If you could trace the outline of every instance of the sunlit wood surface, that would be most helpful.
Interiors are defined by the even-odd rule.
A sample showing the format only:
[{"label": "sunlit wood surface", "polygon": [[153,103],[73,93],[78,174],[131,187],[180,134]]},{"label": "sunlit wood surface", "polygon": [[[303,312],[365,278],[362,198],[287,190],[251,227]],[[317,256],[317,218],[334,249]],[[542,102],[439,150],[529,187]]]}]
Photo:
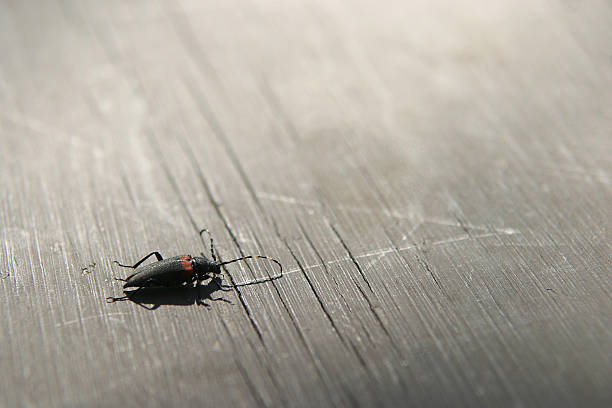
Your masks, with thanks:
[{"label": "sunlit wood surface", "polygon": [[[612,406],[611,156],[612,152],[612,10],[609,2],[523,1],[131,1],[6,1],[0,11],[0,406],[239,407],[567,406],[580,407]],[[227,292],[181,288],[144,294],[143,302],[160,307],[151,312],[132,302],[105,303],[105,297],[122,295],[121,284],[111,279],[129,274],[111,262],[133,263],[155,249],[167,256],[208,251],[196,232],[208,227],[223,260],[258,253],[278,258],[287,271],[282,279]],[[276,272],[267,262],[229,264],[223,281],[244,282]]]}]

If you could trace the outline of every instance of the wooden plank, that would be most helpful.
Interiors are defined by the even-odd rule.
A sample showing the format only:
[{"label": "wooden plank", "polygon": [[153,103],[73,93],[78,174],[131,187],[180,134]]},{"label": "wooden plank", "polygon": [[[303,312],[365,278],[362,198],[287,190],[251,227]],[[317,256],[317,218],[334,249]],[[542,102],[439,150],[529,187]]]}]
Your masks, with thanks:
[{"label": "wooden plank", "polygon": [[[425,405],[466,406],[609,406],[612,400],[608,379],[612,373],[612,280],[610,276],[610,144],[611,67],[607,51],[612,32],[612,11],[606,3],[575,5],[504,2],[492,4],[476,1],[453,4],[386,2],[254,3],[230,2],[48,2],[34,9],[17,2],[7,3],[0,18],[0,216],[2,232],[0,303],[4,318],[0,322],[0,406],[80,405],[383,406]],[[264,254],[280,259],[286,270],[282,280],[211,294],[229,302],[206,300],[210,307],[196,305],[196,289],[162,290],[151,296],[162,305],[150,312],[131,302],[106,303],[104,298],[121,294],[121,286],[111,278],[127,274],[111,261],[134,262],[154,249],[166,256],[209,250],[196,233],[205,226],[213,233],[218,253],[226,260],[249,254]],[[240,283],[276,272],[265,261],[228,265],[226,280]]]}]

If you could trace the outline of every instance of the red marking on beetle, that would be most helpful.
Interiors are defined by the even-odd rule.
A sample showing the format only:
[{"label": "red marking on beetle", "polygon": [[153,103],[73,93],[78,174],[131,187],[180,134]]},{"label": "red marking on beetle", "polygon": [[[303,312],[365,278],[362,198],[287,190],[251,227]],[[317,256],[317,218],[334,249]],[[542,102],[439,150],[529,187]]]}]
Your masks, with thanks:
[{"label": "red marking on beetle", "polygon": [[185,260],[190,260],[192,259],[190,255],[183,255],[178,259]]},{"label": "red marking on beetle", "polygon": [[193,265],[191,261],[189,260],[182,260],[181,263],[181,265],[183,269],[183,275],[187,278],[188,278],[192,277],[193,273]]}]

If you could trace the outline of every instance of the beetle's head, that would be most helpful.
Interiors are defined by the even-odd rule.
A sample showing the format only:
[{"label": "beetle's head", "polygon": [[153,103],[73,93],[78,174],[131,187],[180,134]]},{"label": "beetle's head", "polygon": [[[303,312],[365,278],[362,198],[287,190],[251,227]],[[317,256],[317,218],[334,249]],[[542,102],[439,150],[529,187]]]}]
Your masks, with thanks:
[{"label": "beetle's head", "polygon": [[217,275],[221,274],[221,269],[220,265],[216,263],[204,256],[194,257],[193,256],[192,260],[194,272],[198,280],[203,280],[213,275]]}]

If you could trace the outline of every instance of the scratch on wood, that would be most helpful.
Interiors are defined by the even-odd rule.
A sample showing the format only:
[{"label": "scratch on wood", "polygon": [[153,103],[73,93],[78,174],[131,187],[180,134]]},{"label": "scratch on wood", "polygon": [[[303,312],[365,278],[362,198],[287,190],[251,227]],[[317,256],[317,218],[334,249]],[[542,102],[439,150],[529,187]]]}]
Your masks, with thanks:
[{"label": "scratch on wood", "polygon": [[323,208],[325,207],[341,211],[377,215],[382,215],[393,218],[414,220],[415,216],[414,214],[404,214],[397,211],[376,210],[362,207],[339,205],[330,205],[315,201],[304,200],[289,196],[262,192],[256,192],[257,197],[267,200],[281,202],[287,204],[305,206],[303,207]]},{"label": "scratch on wood", "polygon": [[396,219],[417,220],[411,232],[415,231],[421,226],[425,224],[435,224],[443,226],[450,226],[464,229],[466,227],[473,230],[484,231],[493,231],[504,234],[514,234],[519,232],[518,230],[506,227],[497,227],[485,225],[477,225],[469,223],[463,221],[459,222],[455,220],[429,216],[425,217],[415,213],[410,213],[406,214],[396,210],[379,210],[363,207],[339,205],[331,205],[316,201],[304,200],[294,197],[264,192],[256,192],[257,197],[266,200],[279,202],[291,205],[297,205],[306,207],[321,208],[325,207],[341,211],[375,215],[380,215]]},{"label": "scratch on wood", "polygon": [[127,315],[130,313],[116,312],[118,313],[113,313],[94,315],[78,319],[71,320],[58,323],[54,326],[59,327],[63,327],[75,324],[81,322],[89,321],[91,320],[103,318],[108,318],[111,320],[118,321],[112,318],[115,316],[122,316]]},{"label": "scratch on wood", "polygon": [[[352,257],[347,257],[331,260],[324,263],[304,266],[303,269],[308,269],[320,267],[358,259],[368,258],[374,256],[378,256],[380,259],[386,255],[396,251],[401,252],[420,248],[420,245],[410,245],[396,248],[394,247],[388,247],[375,250]],[[468,240],[472,240],[501,235],[496,232],[494,232],[473,236],[465,235],[431,242],[426,245],[431,246],[437,246],[450,244]],[[301,269],[292,269],[284,272],[284,276],[301,271]],[[510,233],[501,234],[502,235],[512,235],[520,233],[518,232],[514,232]]]}]

